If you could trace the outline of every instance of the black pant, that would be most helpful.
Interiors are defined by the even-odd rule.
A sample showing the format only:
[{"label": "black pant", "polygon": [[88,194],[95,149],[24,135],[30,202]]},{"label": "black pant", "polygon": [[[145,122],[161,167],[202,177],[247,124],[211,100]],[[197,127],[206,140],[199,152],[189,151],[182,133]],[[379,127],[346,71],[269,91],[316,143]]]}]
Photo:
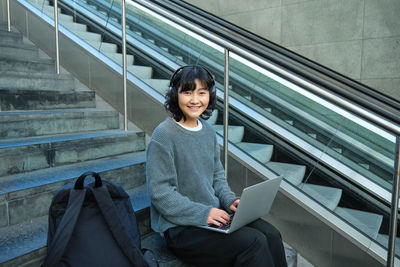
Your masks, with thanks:
[{"label": "black pant", "polygon": [[258,267],[262,266],[275,267],[287,267],[285,253],[280,233],[275,227],[261,219],[255,221],[230,234],[224,234],[196,227],[186,226],[180,226],[172,228],[165,232],[167,246],[184,261],[197,266],[216,266],[220,267],[225,266],[251,266]]}]

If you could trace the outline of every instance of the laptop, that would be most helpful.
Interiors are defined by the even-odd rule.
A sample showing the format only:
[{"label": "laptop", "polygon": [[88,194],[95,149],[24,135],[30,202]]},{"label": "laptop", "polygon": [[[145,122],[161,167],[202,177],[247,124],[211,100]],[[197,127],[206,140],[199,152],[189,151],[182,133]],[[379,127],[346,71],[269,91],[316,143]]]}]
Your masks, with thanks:
[{"label": "laptop", "polygon": [[199,226],[202,228],[227,234],[231,233],[237,230],[243,226],[254,221],[259,218],[268,214],[271,208],[276,195],[279,188],[282,180],[282,175],[273,179],[267,180],[254,185],[248,187],[243,190],[238,207],[233,217],[230,222],[230,226],[221,228],[213,225],[203,226]]}]

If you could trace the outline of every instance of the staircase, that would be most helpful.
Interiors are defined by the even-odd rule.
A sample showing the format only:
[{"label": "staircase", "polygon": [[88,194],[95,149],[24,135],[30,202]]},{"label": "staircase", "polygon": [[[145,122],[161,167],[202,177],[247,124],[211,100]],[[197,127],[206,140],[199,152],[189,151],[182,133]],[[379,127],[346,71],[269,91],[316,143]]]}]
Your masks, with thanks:
[{"label": "staircase", "polygon": [[124,131],[120,129],[119,113],[109,108],[96,108],[96,103],[100,103],[94,92],[84,88],[68,73],[58,75],[54,74],[55,66],[53,60],[40,56],[38,48],[24,41],[20,32],[6,32],[6,24],[0,23],[0,137],[0,155],[1,159],[0,168],[0,266],[39,266],[43,260],[46,250],[48,208],[54,192],[63,185],[74,180],[82,173],[89,170],[99,172],[101,176],[118,183],[127,191],[130,196],[137,215],[141,234],[145,235],[150,233],[148,208],[149,204],[145,186],[145,132],[134,130]]}]

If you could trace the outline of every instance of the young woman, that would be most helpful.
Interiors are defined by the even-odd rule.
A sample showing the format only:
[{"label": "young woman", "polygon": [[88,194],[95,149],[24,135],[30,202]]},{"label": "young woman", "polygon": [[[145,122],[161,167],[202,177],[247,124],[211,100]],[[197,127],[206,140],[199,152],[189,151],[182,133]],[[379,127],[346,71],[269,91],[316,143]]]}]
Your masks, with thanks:
[{"label": "young woman", "polygon": [[178,69],[171,78],[169,90],[166,95],[165,108],[172,115],[164,121],[154,130],[148,146],[146,167],[147,181],[151,195],[151,225],[154,230],[164,235],[168,247],[183,260],[197,266],[287,266],[284,249],[279,231],[266,221],[259,219],[230,234],[224,234],[197,227],[205,224],[219,226],[227,223],[230,219],[229,213],[234,212],[240,201],[230,189],[225,178],[224,172],[220,159],[220,150],[216,138],[216,131],[206,122],[215,107],[216,97],[215,83],[211,74],[205,68],[198,66],[186,66]]}]

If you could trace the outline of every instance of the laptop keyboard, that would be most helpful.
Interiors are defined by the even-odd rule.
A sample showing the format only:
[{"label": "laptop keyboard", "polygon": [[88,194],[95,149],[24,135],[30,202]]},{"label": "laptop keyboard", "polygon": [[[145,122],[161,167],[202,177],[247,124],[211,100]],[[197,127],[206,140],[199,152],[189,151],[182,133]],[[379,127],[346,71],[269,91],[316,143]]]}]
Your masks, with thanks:
[{"label": "laptop keyboard", "polygon": [[225,230],[229,228],[233,219],[234,213],[233,213],[231,214],[230,215],[230,220],[226,223],[228,224],[225,224],[221,223],[220,226],[212,225],[209,226],[214,227],[219,229],[224,230]]}]

